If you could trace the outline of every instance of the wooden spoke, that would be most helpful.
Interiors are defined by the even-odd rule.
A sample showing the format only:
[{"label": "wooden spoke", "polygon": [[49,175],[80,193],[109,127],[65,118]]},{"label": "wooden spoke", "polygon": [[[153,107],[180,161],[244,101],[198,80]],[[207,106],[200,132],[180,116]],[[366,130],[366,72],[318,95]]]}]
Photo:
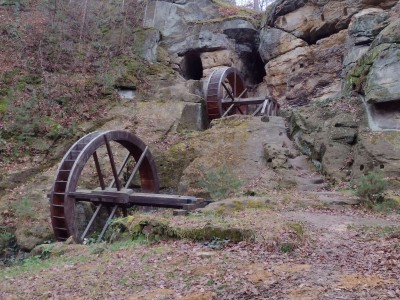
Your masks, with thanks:
[{"label": "wooden spoke", "polygon": [[82,242],[83,241],[90,229],[95,219],[99,213],[102,207],[102,204],[99,204],[96,209],[90,220],[81,237]]},{"label": "wooden spoke", "polygon": [[[118,179],[121,174],[129,159],[131,155],[129,152],[128,153],[125,158],[121,166],[118,171],[117,175]],[[111,183],[110,182],[109,188],[112,188],[114,185],[116,181],[115,182],[115,178],[114,177]]]},{"label": "wooden spoke", "polygon": [[222,82],[222,85],[228,94],[229,96],[232,100],[232,103],[235,99],[232,93],[228,88],[226,84]]},{"label": "wooden spoke", "polygon": [[138,171],[146,155],[148,150],[148,146],[146,146],[145,150],[144,150],[139,159],[135,165],[135,166],[125,186],[125,188],[128,188],[130,185],[134,177]]},{"label": "wooden spoke", "polygon": [[115,214],[118,207],[118,205],[115,205],[112,210],[99,236],[97,242],[101,241],[107,229],[111,223],[111,221],[113,218]]},{"label": "wooden spoke", "polygon": [[98,176],[101,189],[104,190],[105,188],[104,178],[103,176],[99,162],[98,156],[96,150],[93,154],[93,158],[95,163],[95,165]]},{"label": "wooden spoke", "polygon": [[231,104],[231,105],[225,112],[222,116],[222,118],[228,115],[231,110],[235,107],[235,104]]},{"label": "wooden spoke", "polygon": [[247,90],[249,89],[245,88],[244,91],[236,98],[241,98],[246,92],[247,94]]},{"label": "wooden spoke", "polygon": [[269,99],[266,99],[263,104],[261,111],[261,115],[265,115],[267,108],[267,107],[269,104]]},{"label": "wooden spoke", "polygon": [[263,104],[259,104],[261,105],[258,105],[257,109],[256,109],[252,115],[252,116],[256,116],[261,110],[263,106]]},{"label": "wooden spoke", "polygon": [[266,111],[267,116],[271,116],[272,109],[272,105],[273,105],[272,101],[269,101],[269,103],[267,109],[267,113]]},{"label": "wooden spoke", "polygon": [[104,139],[111,166],[116,186],[118,191],[122,190],[121,189],[121,185],[116,168],[114,159],[111,147],[106,135],[104,135]]}]

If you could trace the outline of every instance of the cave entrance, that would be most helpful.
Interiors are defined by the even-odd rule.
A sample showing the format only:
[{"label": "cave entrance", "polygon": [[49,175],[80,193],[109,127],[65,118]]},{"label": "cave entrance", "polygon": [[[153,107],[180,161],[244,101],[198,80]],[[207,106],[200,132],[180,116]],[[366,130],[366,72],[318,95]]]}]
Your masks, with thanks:
[{"label": "cave entrance", "polygon": [[395,101],[381,102],[370,105],[370,112],[372,120],[379,129],[388,130],[400,130],[400,99]]},{"label": "cave entrance", "polygon": [[183,77],[188,80],[192,79],[193,80],[200,80],[203,76],[203,67],[199,52],[194,51],[190,51],[185,54],[181,62],[180,63],[180,67],[182,74]]},{"label": "cave entrance", "polygon": [[254,86],[262,82],[264,77],[266,76],[266,72],[264,67],[265,65],[260,56],[257,50],[254,49],[252,52],[241,53],[240,57],[243,63],[243,67],[242,74],[244,78],[246,85],[250,86]]}]

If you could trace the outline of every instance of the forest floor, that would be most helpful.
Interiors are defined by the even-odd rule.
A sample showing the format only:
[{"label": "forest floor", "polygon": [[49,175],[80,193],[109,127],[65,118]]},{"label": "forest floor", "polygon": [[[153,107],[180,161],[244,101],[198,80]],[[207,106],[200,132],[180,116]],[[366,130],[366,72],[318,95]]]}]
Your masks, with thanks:
[{"label": "forest floor", "polygon": [[[241,224],[254,224],[256,238],[235,243],[227,241],[198,242],[182,239],[168,239],[155,242],[142,239],[120,241],[111,244],[67,245],[56,244],[41,253],[26,260],[21,264],[0,270],[0,299],[7,299],[305,299],[400,299],[400,215],[366,211],[356,206],[322,204],[315,201],[305,201],[300,194],[294,199],[284,201],[280,204],[257,208],[242,206],[238,209],[222,212],[222,216],[208,213],[201,217],[210,224],[215,220],[227,222],[235,220]],[[288,225],[296,235],[293,243],[284,243],[286,231],[281,229]],[[191,223],[197,216],[170,217],[172,223]],[[261,240],[260,236],[269,237]]]}]

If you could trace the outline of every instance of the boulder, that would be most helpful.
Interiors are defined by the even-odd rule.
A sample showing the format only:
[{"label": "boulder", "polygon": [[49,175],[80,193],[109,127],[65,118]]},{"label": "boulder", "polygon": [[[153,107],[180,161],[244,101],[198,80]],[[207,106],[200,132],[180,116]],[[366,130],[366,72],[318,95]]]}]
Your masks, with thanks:
[{"label": "boulder", "polygon": [[271,95],[282,103],[288,103],[294,105],[304,104],[312,99],[332,97],[341,91],[341,80],[339,76],[342,70],[342,60],[345,51],[343,45],[346,39],[347,31],[345,30],[321,40],[317,44],[307,47],[298,47],[291,51],[277,57],[269,61],[266,65],[266,75],[264,80]]},{"label": "boulder", "polygon": [[152,27],[159,28],[163,37],[162,43],[170,53],[176,53],[180,55],[184,55],[188,51],[195,49],[226,49],[232,47],[233,44],[226,35],[219,31],[219,26],[211,22],[208,23],[207,20],[215,18],[219,16],[218,5],[208,0],[202,0],[198,1],[184,1],[184,3],[178,3],[163,1],[153,1],[148,4],[144,21],[144,25]]},{"label": "boulder", "polygon": [[258,31],[253,22],[243,17],[236,18],[221,16],[220,10],[223,5],[217,2],[206,0],[197,1],[193,0],[178,4],[174,1],[158,1],[149,3],[144,23],[148,26],[153,26],[160,29],[162,36],[162,40],[160,44],[172,57],[172,67],[180,73],[186,79],[192,79],[199,80],[210,75],[210,68],[221,66],[235,66],[240,70],[246,79],[246,84],[254,85],[260,82],[265,74],[257,49]]},{"label": "boulder", "polygon": [[220,51],[205,52],[200,55],[204,71],[203,72],[204,77],[207,77],[211,73],[212,69],[217,67],[224,66],[234,66],[241,71],[243,68],[243,64],[235,51],[229,50],[218,50]]},{"label": "boulder", "polygon": [[195,1],[191,0],[187,0],[179,3],[172,1],[149,1],[146,10],[144,18],[144,25],[150,27],[160,28],[162,32],[163,37],[167,38],[171,38],[175,36],[181,36],[183,32],[188,36],[192,29],[197,29],[196,22],[216,18],[219,14],[218,9],[218,5],[208,0],[199,0]]},{"label": "boulder", "polygon": [[373,133],[365,131],[365,132],[360,133],[359,142],[356,147],[352,172],[352,178],[354,182],[358,182],[359,178],[371,171],[381,173],[389,182],[389,189],[394,190],[400,190],[400,132],[393,131],[389,132],[385,132]]},{"label": "boulder", "polygon": [[146,28],[141,30],[137,30],[134,34],[134,41],[133,46],[137,55],[138,55],[147,61],[154,64],[157,60],[157,48],[159,43],[161,39],[161,34],[159,30],[154,28]]},{"label": "boulder", "polygon": [[223,21],[221,28],[223,33],[227,35],[228,38],[235,40],[237,44],[247,45],[252,48],[255,40],[256,40],[258,33],[257,29],[255,28],[253,24],[246,20],[240,19],[236,19],[228,20],[230,19]]},{"label": "boulder", "polygon": [[207,122],[207,118],[206,114],[205,107],[202,103],[185,103],[185,105],[182,110],[182,111],[177,128],[178,132],[186,131],[203,130],[208,126]]},{"label": "boulder", "polygon": [[291,34],[279,29],[269,27],[261,30],[260,37],[260,44],[258,50],[262,59],[265,63],[279,56],[289,52],[293,50],[298,47],[303,47],[307,46],[307,43]]},{"label": "boulder", "polygon": [[323,1],[319,2],[299,1],[294,5],[288,5],[288,9],[282,10],[287,13],[283,14],[281,10],[277,10],[277,17],[274,23],[274,27],[281,29],[296,36],[311,44],[312,44],[319,40],[330,36],[342,30],[347,28],[348,23],[350,22],[351,16],[358,12],[358,7],[350,4],[350,3],[355,1]]},{"label": "boulder", "polygon": [[399,45],[400,39],[400,20],[396,19],[384,29],[382,29],[364,55],[358,60],[356,64],[350,67],[346,75],[345,87],[347,91],[354,91],[364,96],[372,129],[376,130],[389,129],[400,129],[400,108],[399,104],[400,100],[400,79],[398,75],[400,71],[400,49]]},{"label": "boulder", "polygon": [[379,33],[388,25],[388,21],[389,13],[378,8],[371,8],[363,10],[355,15],[353,17],[349,25],[349,29],[348,33],[354,40],[354,45],[359,45],[370,44]]},{"label": "boulder", "polygon": [[[266,166],[266,161],[264,155],[264,147],[268,139],[273,136],[279,139],[286,139],[284,123],[283,119],[277,117],[266,123],[261,121],[260,118],[255,118],[240,116],[233,116],[222,119],[218,119],[213,122],[212,128],[206,131],[199,136],[191,140],[191,147],[198,150],[196,157],[192,162],[184,171],[179,186],[179,193],[190,194],[205,197],[210,197],[209,192],[199,183],[206,178],[207,174],[214,175],[218,178],[219,173],[223,173],[233,181],[238,181],[245,185],[257,179],[257,184],[273,188],[276,183],[272,183],[274,176],[274,172],[265,172]],[[279,132],[283,133],[279,137]]]},{"label": "boulder", "polygon": [[290,124],[290,133],[302,153],[310,157],[313,162],[323,173],[327,175],[333,180],[350,180],[353,147],[358,141],[359,119],[358,115],[362,113],[358,107],[360,104],[353,99],[351,105],[355,106],[355,111],[350,110],[346,111],[341,108],[343,104],[338,100],[325,104],[314,104],[310,106],[299,108],[293,111]]},{"label": "boulder", "polygon": [[366,95],[366,101],[369,103],[375,103],[392,101],[396,101],[400,100],[400,50],[400,46],[396,44],[383,48],[379,52],[370,69],[366,82],[364,90]]},{"label": "boulder", "polygon": [[167,49],[171,53],[176,53],[180,56],[184,56],[187,52],[195,50],[201,52],[213,51],[217,50],[226,49],[235,49],[235,43],[224,34],[222,33],[215,33],[211,30],[210,30],[204,25],[199,32],[189,36],[179,36],[182,38],[172,39],[164,39],[164,43]]},{"label": "boulder", "polygon": [[41,222],[37,222],[28,227],[29,226],[24,226],[18,227],[15,233],[16,238],[18,246],[23,250],[28,251],[32,250],[36,245],[42,244],[46,241],[53,239],[53,233],[48,224],[43,223]]},{"label": "boulder", "polygon": [[154,99],[159,99],[162,101],[172,101],[176,102],[183,101],[181,102],[203,103],[203,97],[202,99],[203,93],[201,83],[197,80],[185,80],[187,81],[176,80],[175,82],[171,82],[169,86],[161,87],[155,91],[153,95]]},{"label": "boulder", "polygon": [[321,189],[324,185],[324,181],[309,161],[294,148],[294,143],[287,137],[285,121],[282,117],[271,117],[267,118],[243,116],[231,116],[226,118],[214,120],[210,129],[197,135],[189,141],[189,147],[196,150],[195,157],[185,170],[179,184],[179,193],[194,195],[207,198],[217,194],[221,197],[228,195],[230,191],[238,192],[249,189],[255,193],[261,191],[276,189],[290,189],[297,188],[301,190],[312,190]]}]

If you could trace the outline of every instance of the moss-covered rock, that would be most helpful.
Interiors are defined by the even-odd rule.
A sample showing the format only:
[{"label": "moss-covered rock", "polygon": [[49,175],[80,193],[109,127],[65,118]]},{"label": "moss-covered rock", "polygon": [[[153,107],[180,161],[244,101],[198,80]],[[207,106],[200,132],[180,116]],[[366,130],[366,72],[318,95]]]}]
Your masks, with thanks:
[{"label": "moss-covered rock", "polygon": [[15,234],[17,241],[19,247],[24,250],[29,251],[33,249],[36,246],[52,239],[53,237],[53,233],[48,224],[41,223],[36,223],[29,227],[20,227],[17,229]]},{"label": "moss-covered rock", "polygon": [[158,57],[158,45],[161,38],[161,34],[159,30],[155,28],[142,28],[134,31],[134,40],[133,47],[137,55],[146,60],[147,62],[152,63],[156,62]]},{"label": "moss-covered rock", "polygon": [[[310,157],[316,166],[320,168],[320,171],[329,176],[333,180],[350,180],[351,166],[352,162],[348,160],[352,157],[353,147],[358,141],[359,114],[361,114],[360,105],[356,100],[345,100],[335,99],[324,104],[319,103],[312,106],[299,108],[293,111],[290,123],[290,127],[291,135],[302,153]],[[348,111],[339,108],[339,107],[347,106]]]}]

